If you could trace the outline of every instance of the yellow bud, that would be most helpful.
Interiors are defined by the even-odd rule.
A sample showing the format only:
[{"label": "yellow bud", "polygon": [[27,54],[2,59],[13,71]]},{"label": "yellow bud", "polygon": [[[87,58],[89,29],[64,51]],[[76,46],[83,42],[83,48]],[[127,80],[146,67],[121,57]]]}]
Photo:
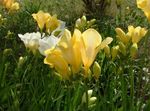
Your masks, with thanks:
[{"label": "yellow bud", "polygon": [[107,57],[109,57],[110,53],[110,48],[107,44],[104,48],[104,51]]},{"label": "yellow bud", "polygon": [[130,50],[130,54],[133,59],[136,55],[138,50],[138,47],[136,43],[135,43],[131,46]]},{"label": "yellow bud", "polygon": [[99,63],[95,61],[93,67],[93,72],[95,79],[98,79],[101,73],[101,68],[99,64],[97,64]]},{"label": "yellow bud", "polygon": [[119,49],[121,53],[125,56],[126,54],[126,46],[121,42],[119,42]]},{"label": "yellow bud", "polygon": [[111,50],[112,60],[114,60],[118,54],[119,46],[117,45],[118,46],[113,46]]}]

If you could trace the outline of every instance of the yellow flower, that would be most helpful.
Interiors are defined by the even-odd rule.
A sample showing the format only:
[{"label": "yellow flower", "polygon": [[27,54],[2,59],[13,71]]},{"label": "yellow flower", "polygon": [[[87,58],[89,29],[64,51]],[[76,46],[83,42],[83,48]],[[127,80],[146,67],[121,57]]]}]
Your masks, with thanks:
[{"label": "yellow flower", "polygon": [[137,4],[138,8],[142,9],[144,12],[149,21],[150,21],[150,0],[137,0]]},{"label": "yellow flower", "polygon": [[20,9],[19,8],[19,3],[18,2],[14,2],[14,0],[2,0],[3,5],[9,10],[11,11],[16,10]]},{"label": "yellow flower", "polygon": [[122,42],[125,44],[127,44],[129,42],[130,38],[130,36],[126,35],[124,31],[120,28],[116,28],[115,30],[117,34],[117,38]]},{"label": "yellow flower", "polygon": [[82,61],[84,66],[85,72],[85,76],[88,76],[86,75],[95,58],[100,49],[102,49],[112,42],[112,38],[109,37],[107,38],[102,42],[102,40],[101,36],[96,30],[92,29],[87,29],[89,30],[84,31],[82,35],[81,42],[81,53]]},{"label": "yellow flower", "polygon": [[50,65],[51,68],[55,67],[55,68],[58,72],[64,79],[68,79],[69,71],[68,65],[63,56],[62,55],[61,51],[58,49],[51,48],[53,49],[49,49],[45,51],[45,52],[47,56],[44,60],[44,63]]},{"label": "yellow flower", "polygon": [[56,29],[60,24],[60,21],[58,20],[56,15],[55,15],[51,17],[50,16],[47,22],[46,20],[46,31],[49,33]]},{"label": "yellow flower", "polygon": [[132,43],[134,43],[132,44],[137,43],[146,35],[147,31],[145,28],[142,28],[139,26],[135,28],[132,26],[128,26],[128,34],[132,39]]},{"label": "yellow flower", "polygon": [[42,30],[51,17],[52,16],[48,13],[44,13],[44,12],[40,10],[39,12],[35,14],[36,13],[32,14],[33,18],[37,21],[39,28]]},{"label": "yellow flower", "polygon": [[79,30],[75,29],[73,36],[71,38],[71,34],[70,31],[66,29],[63,36],[62,37],[59,43],[58,42],[58,46],[62,52],[63,56],[68,63],[69,65],[70,63],[73,73],[77,73],[80,69],[81,65],[81,57],[80,46],[81,32]]}]

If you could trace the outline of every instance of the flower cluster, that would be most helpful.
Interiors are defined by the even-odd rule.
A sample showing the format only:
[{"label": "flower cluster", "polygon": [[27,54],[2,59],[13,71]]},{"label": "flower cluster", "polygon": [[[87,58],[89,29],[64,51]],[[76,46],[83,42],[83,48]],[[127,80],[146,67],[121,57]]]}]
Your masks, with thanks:
[{"label": "flower cluster", "polygon": [[68,79],[71,74],[74,74],[79,72],[82,66],[84,70],[84,76],[87,77],[88,75],[88,71],[90,70],[90,66],[91,66],[98,52],[106,46],[111,43],[113,39],[109,37],[102,41],[101,35],[94,29],[88,29],[82,33],[77,29],[74,30],[74,33],[72,37],[71,38],[71,33],[70,31],[66,29],[63,35],[58,43],[55,48],[50,49],[45,52],[47,56],[46,57],[44,60],[44,63],[50,65],[51,68],[55,67],[55,68],[60,75],[65,79]]},{"label": "flower cluster", "polygon": [[32,14],[33,18],[35,19],[37,23],[39,28],[40,28],[41,31],[43,31],[43,29],[46,29],[46,32],[50,34],[51,33],[55,30],[56,32],[56,30],[59,31],[60,29],[60,32],[63,27],[64,29],[65,23],[62,21],[58,20],[56,15],[51,16],[49,13],[44,13],[44,12],[40,10],[41,11],[37,11],[39,12],[37,13]]},{"label": "flower cluster", "polygon": [[38,32],[28,33],[23,34],[25,35],[19,34],[18,35],[20,38],[24,43],[27,49],[28,48],[35,54],[38,49],[40,53],[45,56],[45,55],[44,51],[50,48],[55,47],[56,44],[61,37],[64,31],[65,25],[65,23],[63,21],[57,20],[58,19],[53,16],[52,18],[49,13],[45,13],[42,11],[40,11],[36,14],[32,14],[33,18],[37,20],[38,25],[41,30],[45,27],[46,24],[47,29],[48,33],[49,31],[52,32],[48,35],[45,35],[45,33],[40,34],[42,33]]},{"label": "flower cluster", "polygon": [[116,28],[115,30],[117,34],[117,38],[119,42],[118,45],[113,47],[112,50],[113,51],[112,54],[112,58],[115,58],[117,55],[119,50],[124,56],[127,55],[127,51],[130,47],[130,53],[131,57],[134,57],[136,55],[138,48],[138,42],[146,35],[147,31],[145,28],[141,28],[140,26],[134,28],[133,26],[128,26],[128,32],[126,33],[120,28]]},{"label": "flower cluster", "polygon": [[16,0],[3,0],[1,1],[5,8],[10,11],[14,11],[19,9],[19,3],[17,2],[14,1]]}]

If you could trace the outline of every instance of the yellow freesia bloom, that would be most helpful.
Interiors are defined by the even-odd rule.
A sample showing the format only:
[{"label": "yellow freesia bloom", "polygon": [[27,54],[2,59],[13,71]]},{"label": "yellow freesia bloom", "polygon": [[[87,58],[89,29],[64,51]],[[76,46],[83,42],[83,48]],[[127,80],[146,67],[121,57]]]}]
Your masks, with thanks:
[{"label": "yellow freesia bloom", "polygon": [[33,18],[37,21],[39,28],[42,30],[51,17],[52,16],[48,13],[44,13],[44,12],[40,10],[39,12],[35,14],[36,13],[32,14]]},{"label": "yellow freesia bloom", "polygon": [[128,34],[132,39],[132,43],[134,43],[132,44],[137,43],[146,35],[147,31],[145,28],[142,28],[139,26],[135,28],[132,26],[128,26]]},{"label": "yellow freesia bloom", "polygon": [[115,30],[117,34],[117,38],[122,42],[125,44],[127,44],[129,42],[130,38],[130,36],[126,35],[126,33],[120,28],[116,28]]},{"label": "yellow freesia bloom", "polygon": [[88,76],[86,75],[95,58],[100,49],[102,49],[106,46],[112,42],[112,38],[109,37],[107,38],[102,42],[102,40],[101,36],[96,30],[92,29],[87,29],[89,30],[84,31],[82,35],[81,42],[81,53],[82,61],[84,66],[85,72],[85,76]]},{"label": "yellow freesia bloom", "polygon": [[58,72],[64,79],[68,79],[69,75],[68,77],[69,73],[69,70],[68,65],[63,56],[62,55],[61,51],[58,49],[49,49],[45,51],[45,54],[48,56],[44,59],[44,63],[50,65],[51,68],[55,67],[55,68]]},{"label": "yellow freesia bloom", "polygon": [[58,20],[56,15],[55,15],[51,17],[50,16],[47,22],[46,20],[46,31],[49,33],[56,29],[60,24],[60,21]]},{"label": "yellow freesia bloom", "polygon": [[75,29],[73,36],[72,38],[71,35],[70,31],[66,29],[63,36],[62,37],[59,43],[58,42],[58,47],[61,49],[63,56],[68,63],[69,65],[70,63],[73,73],[77,73],[80,69],[81,65],[81,55],[80,48],[81,44],[80,46],[81,32],[79,30]]},{"label": "yellow freesia bloom", "polygon": [[137,4],[138,8],[142,9],[144,12],[149,21],[150,21],[150,0],[137,0]]},{"label": "yellow freesia bloom", "polygon": [[9,10],[11,11],[16,10],[20,9],[19,8],[19,3],[18,2],[14,2],[14,0],[2,0],[3,5]]}]

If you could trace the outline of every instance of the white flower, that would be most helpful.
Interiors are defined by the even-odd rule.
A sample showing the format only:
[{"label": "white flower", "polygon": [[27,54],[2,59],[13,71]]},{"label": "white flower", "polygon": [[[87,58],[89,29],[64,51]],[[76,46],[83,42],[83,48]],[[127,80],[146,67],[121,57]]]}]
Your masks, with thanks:
[{"label": "white flower", "polygon": [[57,43],[59,39],[60,38],[54,37],[56,36],[52,35],[48,37],[45,37],[39,40],[39,52],[43,55],[45,56],[45,53],[44,52],[48,49],[52,48],[53,46],[54,48]]},{"label": "white flower", "polygon": [[19,38],[23,41],[26,47],[27,48],[29,48],[34,54],[36,51],[39,47],[39,39],[41,39],[41,35],[40,32],[35,32],[37,33],[34,32],[32,33],[25,33],[24,35],[20,34],[18,34]]}]

